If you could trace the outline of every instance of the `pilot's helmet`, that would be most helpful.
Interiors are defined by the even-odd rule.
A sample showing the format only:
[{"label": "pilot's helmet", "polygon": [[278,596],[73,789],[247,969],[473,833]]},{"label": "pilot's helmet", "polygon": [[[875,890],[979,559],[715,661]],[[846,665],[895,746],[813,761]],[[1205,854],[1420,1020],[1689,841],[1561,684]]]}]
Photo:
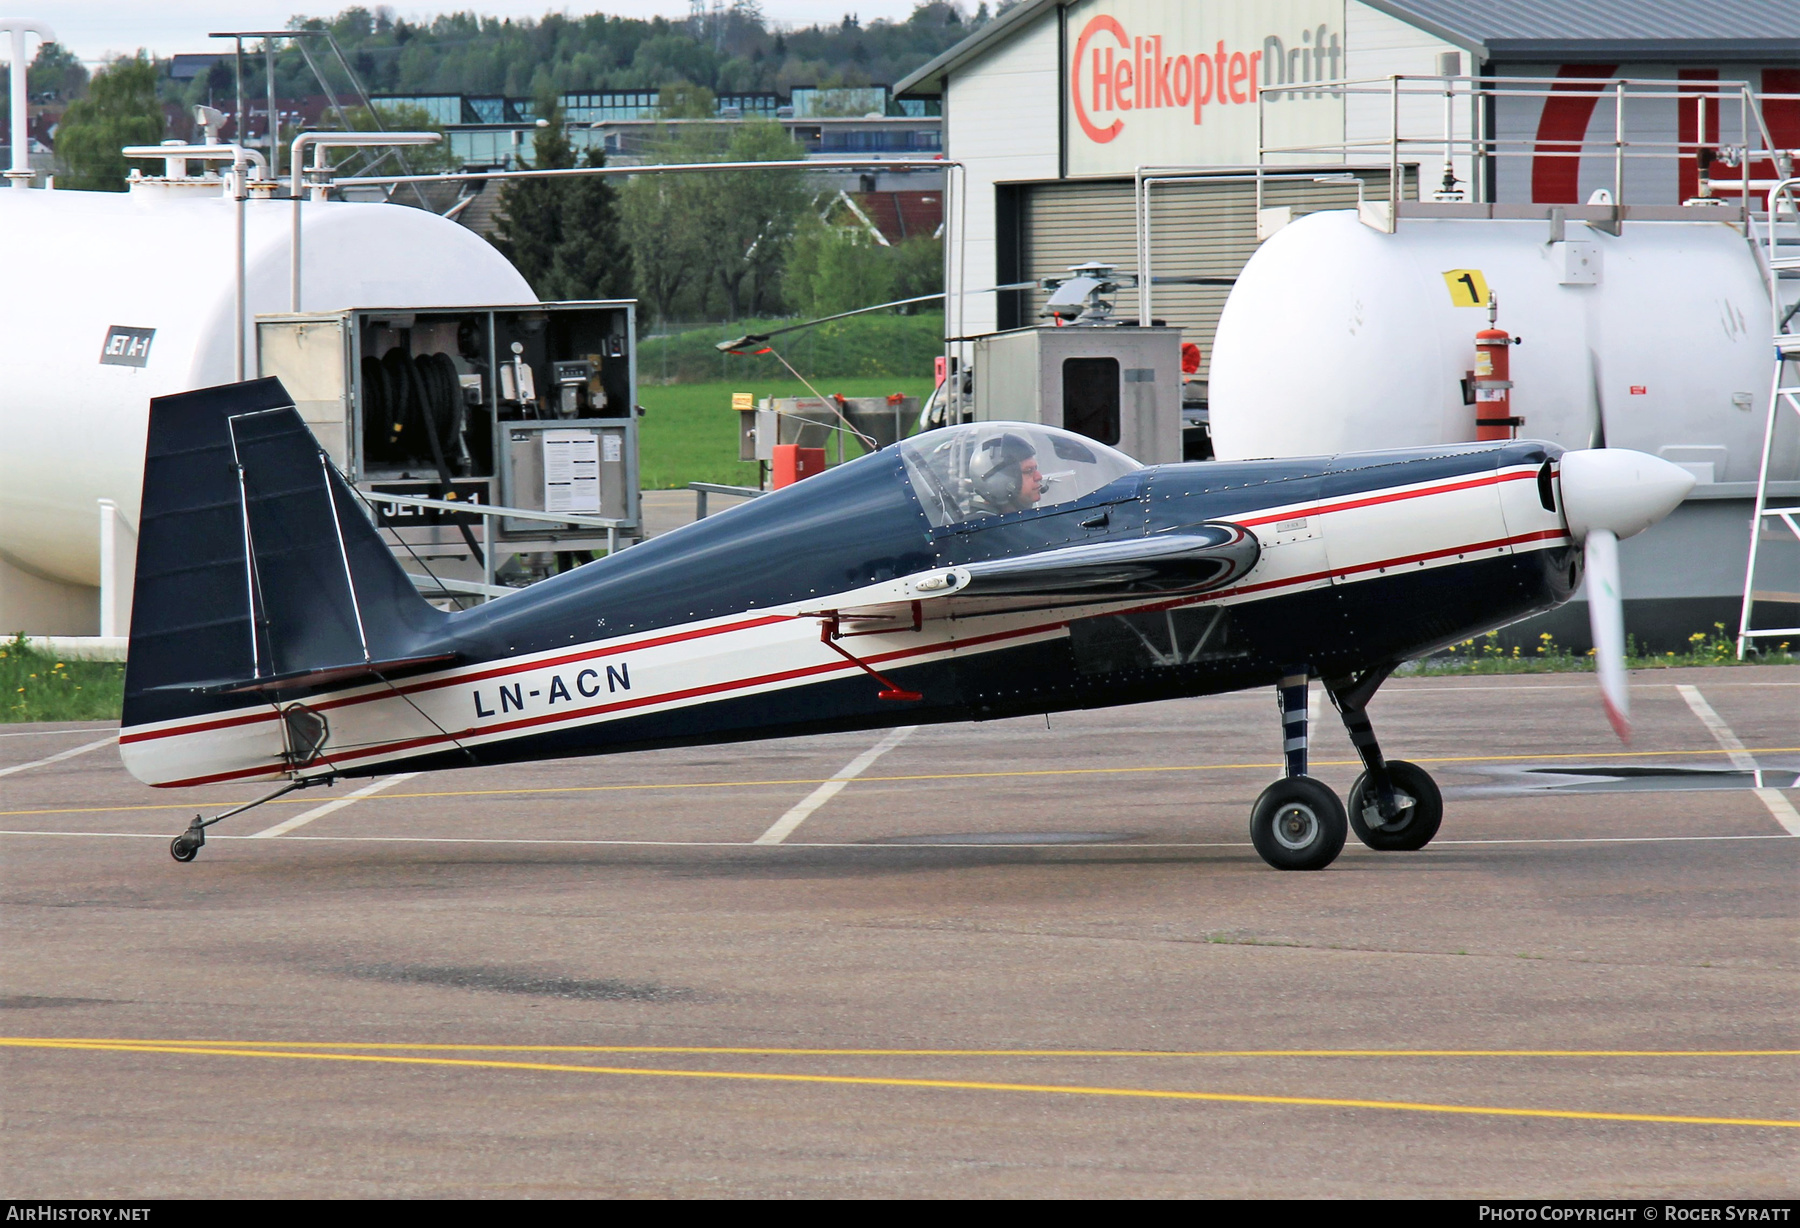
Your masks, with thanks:
[{"label": "pilot's helmet", "polygon": [[995,509],[1008,509],[1015,505],[1023,489],[1023,462],[1035,456],[1036,451],[1029,441],[1019,434],[1009,432],[984,440],[978,448],[971,467],[975,495]]}]

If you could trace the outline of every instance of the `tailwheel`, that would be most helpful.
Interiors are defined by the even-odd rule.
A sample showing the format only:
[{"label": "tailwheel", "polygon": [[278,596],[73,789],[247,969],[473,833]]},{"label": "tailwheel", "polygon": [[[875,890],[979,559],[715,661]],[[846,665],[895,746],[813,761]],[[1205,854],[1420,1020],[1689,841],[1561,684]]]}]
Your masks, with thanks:
[{"label": "tailwheel", "polygon": [[1387,760],[1385,765],[1399,809],[1391,819],[1383,821],[1375,789],[1370,785],[1367,771],[1359,776],[1349,795],[1348,819],[1358,838],[1371,849],[1386,851],[1414,851],[1425,848],[1439,830],[1443,812],[1441,792],[1430,776],[1420,767],[1407,761]]},{"label": "tailwheel", "polygon": [[1262,792],[1253,809],[1250,826],[1252,841],[1261,857],[1274,868],[1285,870],[1319,870],[1329,865],[1342,850],[1347,834],[1345,809],[1334,793],[1317,779],[1294,775],[1276,782]]},{"label": "tailwheel", "polygon": [[170,849],[173,859],[181,863],[189,863],[195,860],[200,849],[205,844],[204,825],[197,814],[188,829],[171,841]]}]

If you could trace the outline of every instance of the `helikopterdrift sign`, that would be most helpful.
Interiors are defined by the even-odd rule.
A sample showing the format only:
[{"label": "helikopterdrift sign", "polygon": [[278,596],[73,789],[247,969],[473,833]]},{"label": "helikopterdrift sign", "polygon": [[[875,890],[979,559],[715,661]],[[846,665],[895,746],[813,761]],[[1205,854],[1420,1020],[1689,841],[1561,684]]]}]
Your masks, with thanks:
[{"label": "helikopterdrift sign", "polygon": [[[1128,173],[1140,165],[1243,165],[1257,161],[1257,99],[1263,89],[1339,79],[1347,67],[1342,5],[1328,0],[1087,0],[1065,9],[1064,123],[1068,174],[1075,176]],[[1343,139],[1342,97],[1305,89],[1276,94],[1283,105],[1269,115],[1279,129],[1271,146],[1307,145]]]}]

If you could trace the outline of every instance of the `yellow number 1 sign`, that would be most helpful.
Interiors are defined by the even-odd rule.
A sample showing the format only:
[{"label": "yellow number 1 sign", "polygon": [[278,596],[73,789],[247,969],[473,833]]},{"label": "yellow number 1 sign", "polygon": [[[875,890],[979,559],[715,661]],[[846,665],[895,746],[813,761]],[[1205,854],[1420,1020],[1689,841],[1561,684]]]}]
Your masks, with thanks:
[{"label": "yellow number 1 sign", "polygon": [[1446,271],[1442,275],[1448,288],[1453,305],[1459,307],[1481,307],[1487,304],[1490,292],[1482,272],[1477,269],[1455,269]]}]

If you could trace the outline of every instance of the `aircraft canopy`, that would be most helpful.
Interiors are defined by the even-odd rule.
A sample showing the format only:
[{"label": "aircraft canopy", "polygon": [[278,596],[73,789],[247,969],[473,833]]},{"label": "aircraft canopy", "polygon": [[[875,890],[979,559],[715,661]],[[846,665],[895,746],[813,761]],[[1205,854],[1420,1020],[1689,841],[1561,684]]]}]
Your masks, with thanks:
[{"label": "aircraft canopy", "polygon": [[902,441],[900,447],[909,481],[933,527],[1048,507],[1075,501],[1144,466],[1123,453],[1093,440],[1059,428],[1016,422],[980,422],[940,428]]}]

